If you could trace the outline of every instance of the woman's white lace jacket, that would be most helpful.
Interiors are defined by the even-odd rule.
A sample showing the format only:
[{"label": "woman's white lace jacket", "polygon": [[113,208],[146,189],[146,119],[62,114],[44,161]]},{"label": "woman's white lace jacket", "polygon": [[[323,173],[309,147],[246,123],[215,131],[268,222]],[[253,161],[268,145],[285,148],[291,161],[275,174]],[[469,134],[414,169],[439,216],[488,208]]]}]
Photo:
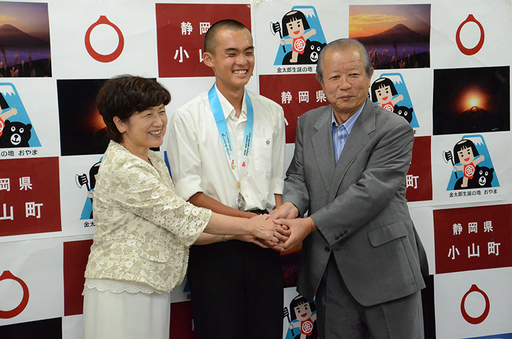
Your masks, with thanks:
[{"label": "woman's white lace jacket", "polygon": [[85,273],[85,278],[123,280],[145,283],[159,291],[169,291],[175,286],[182,282],[186,272],[189,248],[205,228],[211,217],[211,211],[196,207],[175,195],[173,184],[164,162],[157,153],[150,151],[149,158],[153,166],[131,153],[121,145],[111,141],[100,165],[93,200],[93,214],[96,227],[94,240]]}]

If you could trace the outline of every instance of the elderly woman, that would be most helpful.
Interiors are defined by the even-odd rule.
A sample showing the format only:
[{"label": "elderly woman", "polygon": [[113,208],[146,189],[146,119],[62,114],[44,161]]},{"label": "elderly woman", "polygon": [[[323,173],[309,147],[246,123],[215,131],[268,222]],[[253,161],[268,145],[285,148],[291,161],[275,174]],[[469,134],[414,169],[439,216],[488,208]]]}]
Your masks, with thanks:
[{"label": "elderly woman", "polygon": [[203,232],[215,235],[237,235],[244,240],[249,235],[264,241],[270,246],[283,239],[272,222],[262,218],[244,219],[225,216],[189,204],[176,195],[167,168],[159,155],[149,149],[162,145],[167,123],[165,106],[170,102],[170,93],[154,80],[131,76],[121,76],[107,81],[97,96],[97,105],[111,138],[98,172],[94,198],[94,216],[96,229],[85,273],[86,280],[84,292],[84,322],[85,338],[169,338],[170,308],[170,290],[183,280],[186,271],[189,248]]}]

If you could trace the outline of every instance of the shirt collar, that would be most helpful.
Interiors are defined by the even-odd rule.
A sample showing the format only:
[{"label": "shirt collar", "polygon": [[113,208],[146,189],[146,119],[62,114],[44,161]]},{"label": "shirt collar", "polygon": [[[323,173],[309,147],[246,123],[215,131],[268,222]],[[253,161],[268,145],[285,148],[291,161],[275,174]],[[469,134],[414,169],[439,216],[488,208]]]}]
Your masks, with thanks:
[{"label": "shirt collar", "polygon": [[364,103],[362,107],[346,121],[341,125],[338,125],[338,124],[335,117],[334,112],[331,107],[331,116],[333,128],[334,127],[344,126],[348,133],[350,133],[356,121],[361,114],[363,109],[364,109],[366,103]]},{"label": "shirt collar", "polygon": [[[223,112],[224,115],[227,120],[229,116],[235,117],[235,110],[233,106],[231,104],[218,89],[216,85],[215,84],[215,89],[217,93]],[[239,120],[242,119],[246,120],[247,116],[246,96],[246,92],[244,89],[244,94],[242,104],[242,111],[240,115]]]}]

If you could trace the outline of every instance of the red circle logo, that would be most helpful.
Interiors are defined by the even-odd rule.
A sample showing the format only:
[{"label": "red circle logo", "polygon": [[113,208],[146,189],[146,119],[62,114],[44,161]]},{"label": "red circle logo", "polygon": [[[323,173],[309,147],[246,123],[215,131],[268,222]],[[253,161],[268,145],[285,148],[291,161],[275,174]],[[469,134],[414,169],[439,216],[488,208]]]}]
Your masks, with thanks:
[{"label": "red circle logo", "polygon": [[[116,25],[109,21],[106,17],[102,15],[96,22],[89,27],[86,33],[85,40],[85,44],[87,52],[96,60],[100,62],[104,62],[105,63],[113,61],[119,57],[124,47],[124,38],[122,33],[120,29]],[[118,45],[115,51],[110,54],[106,55],[100,54],[95,51],[90,42],[90,37],[91,33],[95,27],[103,24],[111,26],[115,30],[118,35],[119,40]]]},{"label": "red circle logo", "polygon": [[[463,54],[468,55],[473,55],[477,53],[482,47],[484,42],[485,36],[483,27],[479,21],[475,19],[475,17],[471,14],[469,14],[466,20],[461,23],[458,28],[456,34],[456,42],[458,47]],[[462,43],[460,39],[460,34],[462,27],[468,23],[473,22],[477,24],[480,30],[480,37],[479,41],[475,47],[471,48],[466,48]]]},{"label": "red circle logo", "polygon": [[[474,283],[469,290],[465,294],[462,299],[461,304],[461,312],[464,319],[471,324],[475,325],[483,322],[487,317],[489,313],[490,309],[490,302],[488,297],[485,292],[479,289]],[[474,292],[479,293],[484,297],[485,301],[485,308],[482,314],[478,317],[472,317],[466,312],[465,303],[466,299],[470,293]]]},{"label": "red circle logo", "polygon": [[4,271],[0,277],[0,281],[5,280],[11,279],[17,282],[22,286],[23,292],[23,297],[19,305],[13,309],[8,311],[0,310],[0,318],[5,319],[12,318],[20,314],[26,307],[28,303],[29,297],[29,292],[28,287],[25,282],[21,279],[15,276],[9,271]]}]

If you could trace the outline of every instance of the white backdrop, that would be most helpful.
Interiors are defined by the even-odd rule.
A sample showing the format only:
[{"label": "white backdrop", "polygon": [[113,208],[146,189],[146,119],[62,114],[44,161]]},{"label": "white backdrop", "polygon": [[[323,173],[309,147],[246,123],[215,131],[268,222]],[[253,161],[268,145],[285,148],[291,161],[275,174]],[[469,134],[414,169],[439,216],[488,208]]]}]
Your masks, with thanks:
[{"label": "white backdrop", "polygon": [[[15,87],[18,99],[3,93],[8,105],[18,109],[18,114],[6,120],[23,123],[33,136],[28,146],[0,144],[0,275],[0,327],[0,338],[8,334],[31,333],[32,337],[81,338],[83,271],[95,226],[87,213],[87,185],[92,185],[89,169],[101,159],[101,126],[93,104],[94,92],[102,81],[118,74],[131,74],[156,78],[171,91],[172,101],[167,107],[168,114],[211,86],[214,78],[200,65],[201,23],[211,23],[228,17],[251,23],[256,53],[256,70],[247,88],[272,98],[284,107],[287,120],[293,126],[295,118],[306,110],[326,104],[314,96],[320,88],[314,78],[315,64],[282,65],[279,53],[281,48],[279,33],[271,29],[289,10],[298,9],[310,14],[307,19],[318,29],[310,39],[323,43],[342,37],[359,37],[370,33],[378,23],[381,33],[399,23],[406,25],[419,20],[428,27],[427,65],[394,69],[377,68],[372,80],[391,74],[400,74],[414,109],[415,135],[422,148],[414,151],[410,174],[417,177],[420,187],[407,187],[411,214],[427,251],[431,275],[425,296],[427,336],[441,338],[512,338],[512,295],[510,288],[512,277],[512,173],[510,119],[510,66],[512,62],[512,0],[392,1],[377,4],[369,0],[299,0],[223,1],[49,0],[0,2],[0,69],[4,69],[0,85]],[[493,169],[493,184],[466,189],[455,189],[449,179],[453,176],[452,163],[444,156],[462,139],[482,140],[476,147],[486,154],[486,164]],[[444,132],[436,133],[460,93],[478,86],[483,104],[467,108],[500,116],[499,129],[479,130],[486,118],[463,131],[457,129],[460,119],[446,122]],[[34,77],[9,77],[11,67],[28,67],[29,62],[23,49],[7,39],[15,33],[4,34],[7,23],[32,36],[41,35],[49,44],[50,58],[42,58],[50,66]],[[173,291],[172,334],[175,338],[193,338],[187,286],[185,282]],[[107,62],[93,57],[86,49],[87,38],[96,52],[105,56],[121,51],[115,59]],[[471,55],[464,54],[456,41],[458,27],[462,46],[470,49],[483,40],[482,49]],[[356,30],[356,12],[366,14],[362,32]],[[285,289],[285,308],[296,294],[294,286]],[[284,338],[292,338],[288,318],[283,316]],[[294,143],[288,142],[285,163],[290,163]],[[103,15],[112,23],[94,25]],[[396,55],[412,57],[398,48]],[[455,235],[456,224],[461,224],[462,232]],[[283,96],[287,91],[292,95],[287,102]],[[286,132],[292,137],[295,131],[290,127]],[[470,14],[476,20],[464,23]],[[35,25],[42,20],[46,28]],[[419,9],[426,17],[414,14]],[[286,267],[293,277],[294,268]],[[165,142],[160,155],[167,151]],[[89,39],[85,33],[92,28]]]}]

